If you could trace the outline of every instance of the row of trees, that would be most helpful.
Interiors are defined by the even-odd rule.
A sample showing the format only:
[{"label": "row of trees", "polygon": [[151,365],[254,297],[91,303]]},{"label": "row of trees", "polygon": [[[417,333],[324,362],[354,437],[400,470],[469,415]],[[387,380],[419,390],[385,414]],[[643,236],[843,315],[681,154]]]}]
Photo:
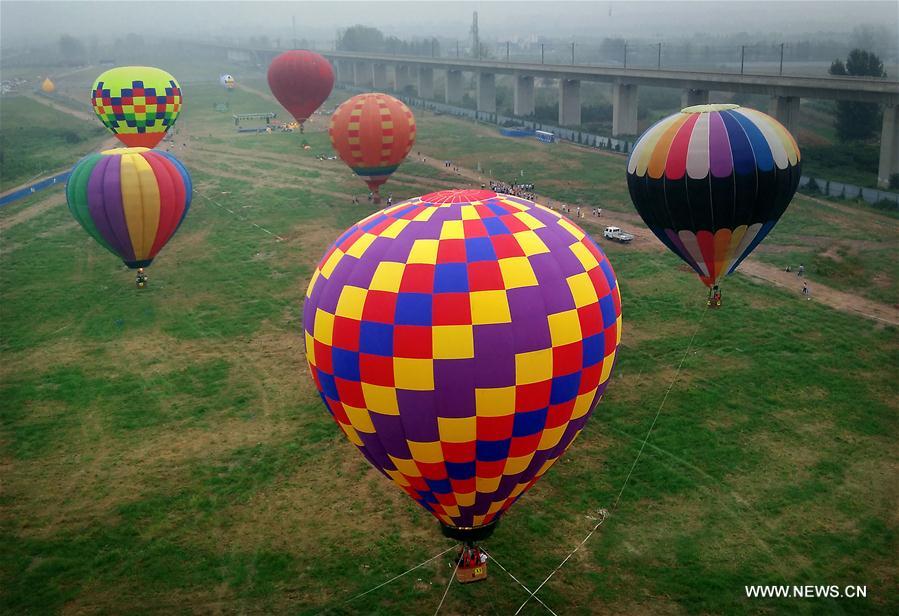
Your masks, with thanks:
[{"label": "row of trees", "polygon": [[386,36],[376,28],[360,25],[356,25],[339,32],[336,45],[338,50],[356,52],[367,52],[411,55],[440,56],[440,48],[439,41],[434,37],[406,41],[393,36]]},{"label": "row of trees", "polygon": [[[864,140],[876,135],[880,128],[882,113],[879,104],[853,101],[837,101],[836,105],[835,124],[837,135],[840,141]],[[882,61],[875,53],[856,48],[850,52],[845,62],[841,58],[833,61],[829,70],[830,75],[851,76],[862,76],[887,77]]]}]

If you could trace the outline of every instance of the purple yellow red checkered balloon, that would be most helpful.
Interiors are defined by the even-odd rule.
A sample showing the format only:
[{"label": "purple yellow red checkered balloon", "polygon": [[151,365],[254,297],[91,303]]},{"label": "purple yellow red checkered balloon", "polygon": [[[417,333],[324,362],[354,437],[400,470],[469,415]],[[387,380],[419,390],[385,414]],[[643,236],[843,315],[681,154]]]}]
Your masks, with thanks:
[{"label": "purple yellow red checkered balloon", "polygon": [[305,348],[312,377],[335,421],[366,459],[448,527],[475,528],[490,524],[538,480],[567,449],[581,431],[608,383],[621,335],[620,297],[615,275],[605,255],[584,231],[556,212],[527,200],[483,190],[441,191],[405,201],[371,215],[346,231],[326,253],[309,282],[304,309]]}]

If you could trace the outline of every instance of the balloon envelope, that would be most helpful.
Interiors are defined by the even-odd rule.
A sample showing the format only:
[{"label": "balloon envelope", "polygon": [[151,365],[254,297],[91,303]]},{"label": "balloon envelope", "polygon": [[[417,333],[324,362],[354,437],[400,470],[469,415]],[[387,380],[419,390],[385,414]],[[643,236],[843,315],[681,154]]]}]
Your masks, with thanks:
[{"label": "balloon envelope", "polygon": [[627,178],[631,199],[646,224],[665,245],[693,268],[707,286],[712,286],[736,268],[772,229],[787,207],[797,188],[801,173],[800,151],[793,136],[775,119],[761,112],[736,105],[700,105],[687,108],[658,122],[640,137],[628,159]]},{"label": "balloon envelope", "polygon": [[46,93],[50,93],[54,92],[56,88],[54,83],[53,83],[48,76],[42,83],[41,87],[42,91]]},{"label": "balloon envelope", "polygon": [[334,84],[334,75],[332,67],[325,58],[318,54],[307,50],[291,50],[281,54],[274,59],[268,69],[268,83],[273,94],[282,106],[301,124],[310,117],[330,95]]},{"label": "balloon envelope", "polygon": [[571,221],[533,202],[484,190],[441,191],[405,201],[371,215],[346,231],[325,254],[309,283],[304,308],[305,347],[310,371],[324,402],[337,424],[368,461],[450,529],[479,529],[491,524],[555,463],[581,431],[607,386],[621,335],[620,297],[613,268],[599,247]]},{"label": "balloon envelope", "polygon": [[235,85],[235,80],[233,76],[229,74],[224,74],[220,76],[220,84],[227,89],[233,89]]},{"label": "balloon envelope", "polygon": [[128,147],[155,147],[164,137],[166,132],[175,122],[181,110],[182,96],[180,86],[171,74],[158,68],[129,66],[110,69],[99,76],[93,87],[91,97],[95,113],[106,127]]},{"label": "balloon envelope", "polygon": [[377,193],[378,189],[398,167],[412,149],[416,136],[416,126],[415,119],[410,109],[398,99],[383,93],[368,93],[357,95],[342,103],[332,115],[329,132],[332,145],[342,160],[367,183],[370,189]]},{"label": "balloon envelope", "polygon": [[165,152],[143,148],[116,148],[87,156],[76,164],[67,182],[66,191],[68,206],[74,218],[96,241],[123,260],[128,267],[135,268],[148,266],[177,230],[187,213],[191,202],[192,184],[187,169],[173,156]]}]

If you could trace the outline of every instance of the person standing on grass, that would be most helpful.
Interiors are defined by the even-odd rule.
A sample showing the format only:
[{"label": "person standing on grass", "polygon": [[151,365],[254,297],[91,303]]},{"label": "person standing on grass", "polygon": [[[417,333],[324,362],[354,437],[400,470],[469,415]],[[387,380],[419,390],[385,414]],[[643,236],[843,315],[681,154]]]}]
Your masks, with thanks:
[{"label": "person standing on grass", "polygon": [[804,265],[800,263],[797,274],[799,277],[803,277],[804,275]]},{"label": "person standing on grass", "polygon": [[802,293],[806,298],[806,299],[810,301],[810,290],[807,282],[803,282],[803,286]]}]

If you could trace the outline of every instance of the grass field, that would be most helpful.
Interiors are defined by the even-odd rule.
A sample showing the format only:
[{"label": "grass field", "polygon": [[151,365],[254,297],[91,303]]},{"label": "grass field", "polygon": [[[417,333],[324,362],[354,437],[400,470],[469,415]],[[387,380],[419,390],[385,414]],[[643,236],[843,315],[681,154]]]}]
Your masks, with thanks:
[{"label": "grass field", "polygon": [[[191,169],[197,193],[185,225],[151,268],[149,289],[136,293],[132,274],[89,239],[68,214],[60,188],[0,209],[0,358],[0,490],[0,611],[11,614],[154,613],[430,614],[437,607],[452,572],[449,554],[358,600],[345,602],[449,547],[432,518],[371,468],[339,432],[317,396],[303,359],[302,298],[313,267],[337,234],[373,209],[349,201],[367,190],[339,161],[317,161],[315,154],[331,150],[321,117],[304,134],[237,135],[230,115],[211,111],[221,93],[215,85],[191,86],[172,150]],[[658,410],[659,419],[612,516],[538,594],[558,614],[897,613],[897,435],[899,339],[895,328],[848,315],[737,274],[728,280],[726,310],[706,312],[703,286],[668,253],[603,244],[620,280],[625,327],[619,361],[604,401],[566,457],[514,507],[485,548],[525,585],[533,590],[591,530],[596,510],[613,505]],[[566,146],[501,139],[493,129],[417,112],[421,155],[483,169],[502,179],[524,175],[543,195],[630,215],[622,158]],[[831,286],[878,285],[875,296],[897,297],[896,220],[878,212],[798,197],[759,253],[772,263],[805,258],[811,273]],[[528,594],[495,566],[487,583],[449,588],[442,614],[511,614]],[[744,584],[857,584],[869,587],[867,599],[745,599]],[[384,188],[398,199],[453,185],[457,177],[412,160]],[[267,111],[275,105],[246,91],[234,91],[231,111]],[[47,156],[72,162],[91,148],[86,141],[70,151],[57,144]],[[815,258],[847,264],[842,271],[814,272]],[[8,147],[46,149],[24,133]],[[4,118],[31,112],[4,102]],[[546,610],[532,600],[522,613],[539,615]],[[79,131],[94,131],[92,125],[66,118]]]}]

